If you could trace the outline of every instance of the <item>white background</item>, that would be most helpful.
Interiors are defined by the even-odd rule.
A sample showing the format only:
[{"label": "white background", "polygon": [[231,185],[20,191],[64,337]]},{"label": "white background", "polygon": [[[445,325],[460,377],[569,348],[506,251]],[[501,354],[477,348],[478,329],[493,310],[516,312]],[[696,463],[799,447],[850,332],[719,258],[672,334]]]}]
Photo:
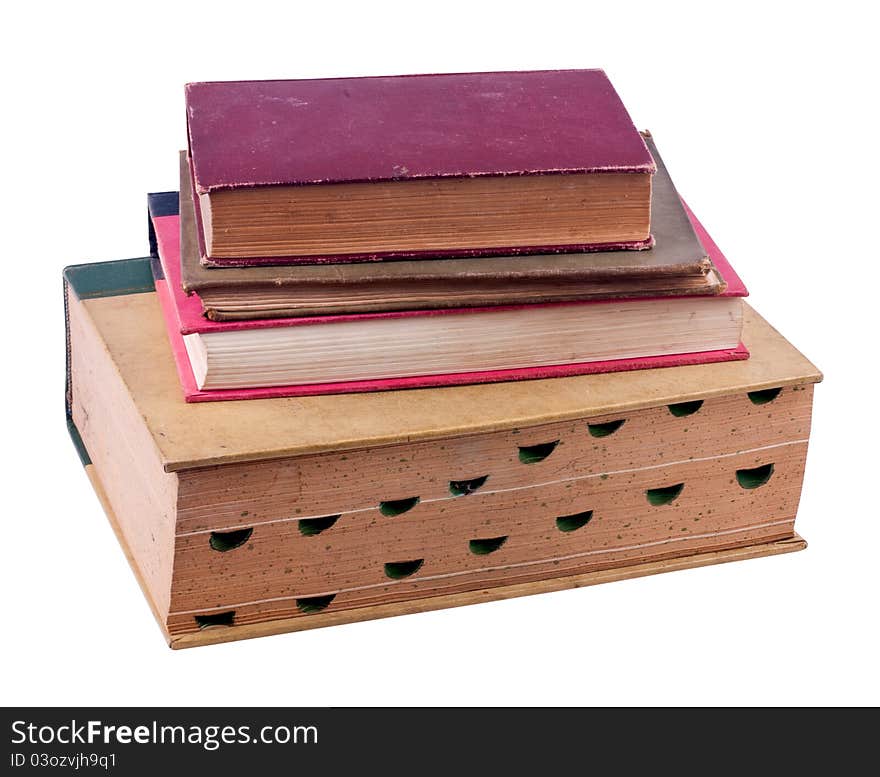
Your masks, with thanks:
[{"label": "white background", "polygon": [[[862,704],[879,702],[877,630],[880,532],[878,430],[878,146],[876,22],[866,16],[870,3],[749,3],[501,2],[224,3],[14,3],[4,10],[2,122],[3,406],[2,614],[0,703],[153,705],[578,704]],[[66,264],[146,254],[146,191],[176,189],[177,151],[185,143],[183,85],[186,81],[602,66],[607,71],[640,128],[650,128],[678,187],[751,288],[751,302],[826,373],[816,392],[814,428],[797,530],[811,542],[806,552],[486,605],[185,651],[168,651],[73,451],[62,420],[63,334],[61,271]]]}]

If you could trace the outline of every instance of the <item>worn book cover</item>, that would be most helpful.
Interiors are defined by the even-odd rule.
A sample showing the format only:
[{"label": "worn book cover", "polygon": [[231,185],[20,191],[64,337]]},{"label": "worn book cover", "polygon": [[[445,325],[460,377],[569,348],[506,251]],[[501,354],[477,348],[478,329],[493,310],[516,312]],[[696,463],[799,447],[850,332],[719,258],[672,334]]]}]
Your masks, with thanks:
[{"label": "worn book cover", "polygon": [[546,71],[446,74],[378,77],[190,83],[186,87],[187,121],[197,194],[242,187],[436,178],[598,172],[653,173],[655,164],[606,74],[600,70]]}]

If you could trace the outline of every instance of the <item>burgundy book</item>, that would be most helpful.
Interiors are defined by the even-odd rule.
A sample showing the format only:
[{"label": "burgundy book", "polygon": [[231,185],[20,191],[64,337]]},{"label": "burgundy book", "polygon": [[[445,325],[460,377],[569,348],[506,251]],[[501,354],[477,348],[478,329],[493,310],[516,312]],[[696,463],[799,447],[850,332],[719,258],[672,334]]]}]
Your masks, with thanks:
[{"label": "burgundy book", "polygon": [[210,265],[290,264],[369,260],[418,256],[472,256],[650,247],[650,198],[655,162],[605,73],[599,70],[565,70],[270,81],[188,83],[186,93],[189,145],[204,261]]}]

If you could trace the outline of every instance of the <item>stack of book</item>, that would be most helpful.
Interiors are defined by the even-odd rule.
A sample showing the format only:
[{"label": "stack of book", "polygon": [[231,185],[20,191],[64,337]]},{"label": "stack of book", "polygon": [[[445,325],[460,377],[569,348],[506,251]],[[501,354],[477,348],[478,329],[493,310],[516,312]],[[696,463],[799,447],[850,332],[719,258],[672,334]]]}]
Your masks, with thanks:
[{"label": "stack of book", "polygon": [[67,423],[167,640],[178,647],[493,599],[802,548],[793,526],[805,465],[815,368],[743,302],[746,287],[677,192],[650,135],[638,132],[602,70],[189,84],[186,91],[188,150],[180,154],[180,189],[149,196],[151,258],[70,267],[64,272],[68,327]]}]

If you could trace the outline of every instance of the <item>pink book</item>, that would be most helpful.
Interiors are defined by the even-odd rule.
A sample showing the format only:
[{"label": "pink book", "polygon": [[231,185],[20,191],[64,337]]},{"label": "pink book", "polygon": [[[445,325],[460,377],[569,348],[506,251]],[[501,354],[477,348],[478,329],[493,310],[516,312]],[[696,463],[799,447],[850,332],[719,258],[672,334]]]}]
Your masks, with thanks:
[{"label": "pink book", "polygon": [[[179,216],[153,216],[160,266],[155,269],[156,285],[185,398],[189,402],[374,391],[558,377],[605,372],[699,364],[749,358],[740,340],[744,284],[699,222],[688,209],[690,219],[728,290],[713,297],[659,298],[652,300],[616,300],[542,304],[222,322],[205,319],[198,296],[183,293],[180,275]],[[591,344],[596,343],[600,353],[604,342],[596,327],[629,314],[637,314],[647,325],[621,358],[603,358],[592,355]],[[706,322],[707,340],[719,342],[715,348],[681,348],[676,352],[643,353],[662,327],[678,321],[685,341],[702,320]],[[426,365],[418,362],[420,356],[443,350],[443,337],[459,337],[463,331],[467,346],[452,357],[472,363],[481,359],[491,366],[481,369],[444,369],[428,359]],[[510,358],[511,343],[523,345],[534,362],[536,351],[556,354],[548,363],[521,364]],[[571,353],[590,352],[590,358],[560,359],[559,345],[582,325],[584,336],[571,339]],[[482,333],[501,331],[501,348],[485,346]],[[241,385],[245,370],[253,368],[265,385]],[[337,376],[366,353],[368,357],[347,380]],[[385,358],[371,360],[366,349],[377,344],[386,350]],[[286,374],[305,375],[307,379],[280,383]],[[284,358],[289,360],[288,372],[280,372]],[[213,357],[219,367],[214,376],[210,362]],[[414,349],[407,338],[420,337]],[[216,357],[211,356],[212,343],[218,343]],[[289,334],[304,340],[283,341]],[[395,371],[395,360],[404,366]],[[329,380],[322,377],[335,371]]]}]

